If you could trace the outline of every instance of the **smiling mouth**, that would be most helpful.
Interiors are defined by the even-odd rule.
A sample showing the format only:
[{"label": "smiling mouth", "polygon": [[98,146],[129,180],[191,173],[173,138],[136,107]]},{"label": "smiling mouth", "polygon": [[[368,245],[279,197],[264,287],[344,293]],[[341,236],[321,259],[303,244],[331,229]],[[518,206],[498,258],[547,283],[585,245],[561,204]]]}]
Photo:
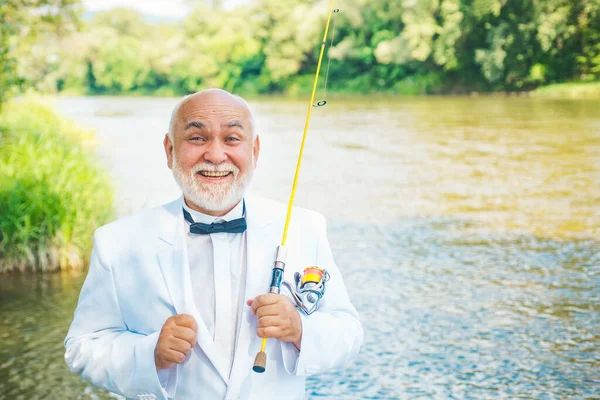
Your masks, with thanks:
[{"label": "smiling mouth", "polygon": [[199,171],[199,174],[203,176],[203,177],[212,178],[223,178],[228,176],[232,174],[232,172],[230,171]]}]

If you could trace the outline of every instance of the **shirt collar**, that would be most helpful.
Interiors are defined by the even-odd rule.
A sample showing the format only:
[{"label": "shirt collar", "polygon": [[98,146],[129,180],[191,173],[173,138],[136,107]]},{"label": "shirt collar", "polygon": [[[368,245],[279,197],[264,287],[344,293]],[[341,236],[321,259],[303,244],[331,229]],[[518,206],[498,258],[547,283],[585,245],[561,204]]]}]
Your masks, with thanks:
[{"label": "shirt collar", "polygon": [[182,196],[182,205],[185,210],[190,213],[194,222],[198,222],[208,224],[210,224],[218,220],[218,222],[225,221],[230,221],[239,218],[243,217],[243,206],[244,200],[240,201],[230,212],[223,216],[213,216],[191,209],[186,203],[184,198]]}]

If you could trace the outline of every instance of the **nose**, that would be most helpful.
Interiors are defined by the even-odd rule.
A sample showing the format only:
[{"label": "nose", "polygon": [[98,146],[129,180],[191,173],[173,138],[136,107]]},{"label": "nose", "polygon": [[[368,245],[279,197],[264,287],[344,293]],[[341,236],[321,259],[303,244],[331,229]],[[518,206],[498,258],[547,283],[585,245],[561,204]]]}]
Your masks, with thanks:
[{"label": "nose", "polygon": [[227,160],[227,156],[224,144],[217,140],[213,140],[209,142],[205,152],[203,158],[204,156],[205,161],[215,164],[219,164]]}]

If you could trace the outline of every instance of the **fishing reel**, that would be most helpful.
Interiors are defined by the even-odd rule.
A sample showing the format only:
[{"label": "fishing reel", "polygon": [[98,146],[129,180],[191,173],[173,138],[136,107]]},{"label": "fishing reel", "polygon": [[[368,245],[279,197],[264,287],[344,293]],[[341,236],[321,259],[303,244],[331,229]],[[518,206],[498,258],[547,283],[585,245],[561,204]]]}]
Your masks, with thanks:
[{"label": "fishing reel", "polygon": [[295,272],[294,276],[295,286],[286,281],[281,282],[289,291],[293,298],[297,306],[301,309],[308,315],[312,314],[317,308],[318,303],[325,293],[325,283],[330,279],[330,275],[326,270],[313,266],[304,269],[303,273]]},{"label": "fishing reel", "polygon": [[324,269],[313,266],[304,269],[303,273],[296,272],[294,275],[294,285],[288,282],[283,280],[287,253],[285,246],[278,246],[272,274],[272,279],[269,292],[279,294],[281,285],[285,286],[289,291],[297,306],[308,315],[312,314],[317,308],[318,303],[325,293],[325,284],[330,278],[329,273]]}]

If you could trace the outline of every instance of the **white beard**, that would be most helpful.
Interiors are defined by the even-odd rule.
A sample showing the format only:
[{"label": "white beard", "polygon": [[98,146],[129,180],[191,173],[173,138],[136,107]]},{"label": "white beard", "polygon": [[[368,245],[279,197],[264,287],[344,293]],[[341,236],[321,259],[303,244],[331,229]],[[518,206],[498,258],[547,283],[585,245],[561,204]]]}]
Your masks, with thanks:
[{"label": "white beard", "polygon": [[[253,168],[244,174],[240,174],[239,169],[234,165],[229,163],[216,165],[209,163],[197,163],[187,174],[183,169],[177,160],[176,153],[173,151],[173,165],[172,169],[174,178],[181,189],[186,199],[187,199],[203,209],[212,212],[224,212],[232,208],[240,202],[250,182],[253,175]],[[197,179],[196,175],[200,170],[217,171],[231,171],[233,176],[233,182],[221,183],[212,183],[202,182]]]}]

